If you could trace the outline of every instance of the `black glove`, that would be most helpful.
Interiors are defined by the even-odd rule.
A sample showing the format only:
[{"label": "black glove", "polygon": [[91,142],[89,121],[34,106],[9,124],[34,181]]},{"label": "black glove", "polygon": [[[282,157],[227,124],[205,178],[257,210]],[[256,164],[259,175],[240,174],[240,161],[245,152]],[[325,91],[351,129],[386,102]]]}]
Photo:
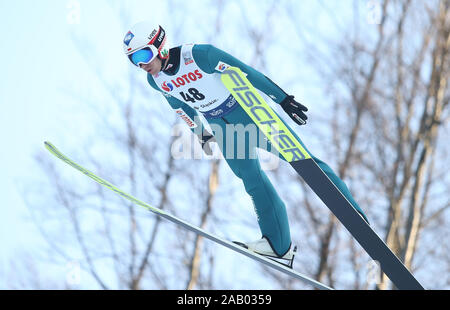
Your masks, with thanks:
[{"label": "black glove", "polygon": [[206,154],[210,156],[213,154],[211,147],[209,144],[212,142],[215,142],[215,139],[213,135],[206,131],[202,133],[204,134],[199,135],[201,134],[198,135],[199,142],[201,143],[202,148],[205,153]]},{"label": "black glove", "polygon": [[305,106],[298,102],[294,100],[294,96],[290,96],[288,95],[280,104],[284,111],[299,125],[304,125],[306,124],[307,116],[303,113],[309,110],[305,107]]}]

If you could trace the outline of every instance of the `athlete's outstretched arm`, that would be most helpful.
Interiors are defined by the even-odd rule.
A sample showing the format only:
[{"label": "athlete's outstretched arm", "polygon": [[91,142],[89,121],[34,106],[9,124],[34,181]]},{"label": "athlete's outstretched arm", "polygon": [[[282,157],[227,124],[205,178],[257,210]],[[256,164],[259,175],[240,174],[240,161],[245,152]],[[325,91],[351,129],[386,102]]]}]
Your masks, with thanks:
[{"label": "athlete's outstretched arm", "polygon": [[277,103],[281,105],[283,109],[297,124],[302,125],[306,124],[307,116],[303,113],[307,111],[307,108],[298,102],[294,100],[294,96],[289,95],[275,83],[270,79],[260,72],[249,66],[238,59],[222,50],[207,44],[205,45],[195,45],[193,52],[194,57],[202,70],[208,73],[221,72],[220,65],[222,64],[238,67],[245,73],[246,73],[249,80],[255,87],[264,93]]},{"label": "athlete's outstretched arm", "polygon": [[[247,74],[247,77],[252,84],[261,91],[272,98],[275,102],[279,103],[287,97],[287,93],[283,91],[280,87],[260,72],[249,66],[233,56],[220,49],[219,49],[212,45],[206,44],[202,45],[195,45],[193,53],[195,59],[202,70],[208,73],[220,72],[219,65],[221,63],[240,68],[243,72]],[[196,57],[196,54],[204,54],[200,57]]]}]

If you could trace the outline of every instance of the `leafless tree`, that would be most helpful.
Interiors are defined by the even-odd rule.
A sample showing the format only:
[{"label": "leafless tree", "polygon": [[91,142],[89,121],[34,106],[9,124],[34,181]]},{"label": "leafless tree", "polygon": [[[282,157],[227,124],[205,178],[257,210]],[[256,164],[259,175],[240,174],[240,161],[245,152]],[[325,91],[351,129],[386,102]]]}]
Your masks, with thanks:
[{"label": "leafless tree", "polygon": [[[322,78],[324,87],[334,102],[329,114],[331,118],[323,118],[324,123],[329,124],[331,137],[329,157],[335,153],[338,157],[336,164],[338,175],[349,183],[351,190],[372,220],[372,224],[378,232],[384,230],[386,242],[410,270],[420,275],[413,258],[421,254],[420,237],[424,234],[439,234],[437,230],[427,231],[431,220],[448,221],[444,216],[448,206],[448,195],[441,190],[448,187],[448,180],[439,170],[449,165],[444,156],[437,160],[438,154],[447,153],[447,147],[443,138],[439,138],[439,132],[445,130],[448,121],[449,33],[449,1],[432,1],[425,3],[417,1],[387,1],[380,1],[380,18],[377,24],[368,27],[368,20],[360,22],[357,1],[354,6],[356,22],[343,32],[340,42],[330,38],[327,45],[331,52],[323,53],[309,42],[303,41],[310,53],[306,56],[316,67]],[[336,273],[339,266],[345,264],[341,260],[335,261],[333,251],[342,252],[349,247],[340,248],[335,238],[337,233],[336,221],[332,215],[324,226],[320,239],[319,262],[315,278],[333,284],[332,275]],[[355,259],[362,250],[353,246],[350,238],[351,251],[347,260],[351,262],[355,275],[353,288],[367,288],[367,283],[358,275],[362,259]],[[384,275],[376,288],[385,289],[390,286]],[[445,195],[440,199],[430,202],[431,193],[438,191]],[[440,168],[435,167],[438,161]]]},{"label": "leafless tree", "polygon": [[[329,2],[319,1],[340,35],[328,35],[317,30],[315,18],[309,23],[297,16],[307,5],[299,1],[267,2],[210,1],[210,14],[200,16],[193,4],[167,3],[173,25],[172,42],[202,41],[215,44],[269,76],[286,91],[292,92],[304,84],[318,88],[326,100],[320,108],[295,93],[297,99],[310,107],[310,123],[296,131],[315,145],[314,154],[319,153],[348,185],[376,229],[395,252],[427,287],[449,286],[448,277],[435,284],[435,276],[449,270],[450,263],[446,246],[440,247],[437,241],[444,237],[448,226],[448,148],[444,141],[448,130],[449,24],[449,1],[380,0],[380,20],[375,24],[368,23],[365,10],[360,1],[354,1],[351,18],[340,19]],[[141,289],[207,289],[259,287],[263,283],[271,288],[302,289],[308,286],[248,261],[239,268],[259,274],[238,285],[216,277],[222,258],[216,256],[214,244],[142,210],[70,171],[65,170],[46,154],[39,153],[36,158],[48,179],[48,183],[40,185],[27,195],[31,214],[50,248],[49,257],[56,263],[79,261],[83,272],[98,288]],[[96,120],[96,132],[84,146],[64,150],[82,164],[133,195],[190,222],[227,238],[233,235],[232,227],[239,225],[240,231],[257,230],[256,217],[242,202],[245,192],[228,167],[215,160],[178,160],[171,155],[171,147],[176,137],[170,135],[176,120],[161,96],[148,90],[148,85],[131,72],[126,79],[106,79],[93,53],[88,54],[80,47],[80,52],[100,79],[105,90],[104,100],[92,99],[89,93],[72,93],[73,97],[91,111]],[[374,287],[366,281],[368,256],[292,170],[284,164],[268,173],[288,207],[293,241],[301,246],[294,267],[315,278],[337,288],[369,289]],[[133,23],[128,4],[113,2],[113,6],[125,27]],[[88,40],[74,35],[76,47],[94,45]],[[376,287],[385,290],[391,286],[385,277]],[[284,51],[275,57],[271,53],[275,47]],[[317,75],[305,77],[302,73],[305,69]],[[192,26],[194,20],[205,24]],[[283,33],[276,27],[286,27]]]},{"label": "leafless tree", "polygon": [[[175,248],[177,238],[165,238],[161,241],[162,236],[176,236],[177,228],[150,214],[145,213],[136,206],[85,180],[74,182],[73,177],[64,177],[57,164],[46,154],[39,152],[36,156],[36,162],[40,164],[49,181],[48,201],[40,205],[34,199],[43,189],[28,193],[30,210],[36,223],[50,247],[49,256],[58,255],[66,261],[79,261],[84,273],[93,278],[97,286],[103,289],[181,288],[166,266],[171,264],[178,274],[181,267],[186,269],[185,277],[190,280],[188,288],[193,288],[199,280],[199,264],[201,256],[200,239],[187,245],[193,252],[191,265],[183,265],[184,259],[177,261],[177,257],[184,256],[183,247]],[[218,163],[214,162],[210,178],[210,186],[205,189],[198,185],[187,191],[189,199],[178,201],[176,193],[182,191],[172,188],[189,176],[187,172],[195,166],[196,178],[202,180],[202,169],[209,161],[176,161],[170,152],[175,139],[180,139],[170,134],[175,121],[174,116],[168,118],[171,109],[167,104],[163,110],[143,99],[143,95],[148,97],[148,86],[130,74],[127,86],[121,81],[110,82],[103,74],[92,53],[88,55],[83,47],[91,44],[90,39],[73,35],[74,42],[98,76],[111,100],[103,102],[95,101],[86,94],[75,93],[69,88],[65,90],[84,105],[90,107],[98,122],[96,137],[87,142],[82,153],[72,155],[85,166],[137,197],[163,210],[168,209],[177,213],[195,215],[188,203],[207,196],[206,209],[199,214],[200,222],[204,226],[213,206],[213,198],[218,182]],[[156,94],[150,97],[150,101],[157,102],[165,99]],[[126,18],[126,12],[122,6],[119,14]],[[115,273],[116,282],[111,281],[111,270]],[[47,224],[56,220],[61,226]],[[162,259],[164,264],[158,265]]]}]

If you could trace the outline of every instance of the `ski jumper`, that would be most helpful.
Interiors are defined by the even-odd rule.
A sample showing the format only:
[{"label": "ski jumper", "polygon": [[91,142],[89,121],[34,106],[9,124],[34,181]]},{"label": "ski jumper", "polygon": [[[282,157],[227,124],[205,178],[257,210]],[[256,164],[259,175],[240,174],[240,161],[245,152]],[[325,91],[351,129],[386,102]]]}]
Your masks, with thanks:
[{"label": "ski jumper", "polygon": [[[202,113],[209,123],[217,125],[222,129],[223,141],[228,141],[226,126],[230,124],[247,126],[254,123],[221,82],[220,75],[228,66],[238,67],[246,74],[249,81],[259,90],[267,95],[278,104],[286,98],[287,94],[266,76],[227,53],[211,45],[203,44],[187,44],[170,49],[170,56],[168,69],[154,76],[147,74],[147,80],[150,85],[163,94],[171,106],[187,123],[193,132],[204,126],[199,122],[198,113]],[[262,235],[266,237],[277,254],[282,256],[289,250],[291,243],[289,224],[285,204],[279,196],[266,174],[261,168],[260,163],[256,155],[256,148],[260,147],[270,151],[272,147],[269,140],[263,146],[259,137],[256,142],[249,141],[250,137],[245,135],[245,156],[236,156],[238,139],[230,139],[235,142],[232,146],[225,143],[218,143],[227,163],[235,175],[241,179],[247,192],[253,201]],[[328,165],[310,153],[292,129],[294,135],[326,174],[355,208],[363,215],[362,210],[355,201],[345,183],[338,177]],[[229,147],[233,147],[235,156],[226,156]],[[258,135],[263,135],[259,130]]]}]

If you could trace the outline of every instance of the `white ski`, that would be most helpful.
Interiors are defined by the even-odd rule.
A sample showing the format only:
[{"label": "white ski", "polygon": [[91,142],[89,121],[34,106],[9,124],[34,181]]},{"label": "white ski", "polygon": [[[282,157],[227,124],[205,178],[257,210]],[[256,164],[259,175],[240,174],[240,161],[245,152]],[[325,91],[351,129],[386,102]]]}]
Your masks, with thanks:
[{"label": "white ski", "polygon": [[333,289],[323,284],[297,272],[279,263],[250,251],[232,242],[212,234],[202,229],[150,205],[136,198],[121,190],[109,182],[99,177],[62,154],[56,147],[49,142],[44,142],[46,148],[54,155],[63,161],[112,191],[126,199],[131,201],[136,204],[143,207],[159,216],[160,216],[195,233],[215,242],[223,246],[253,259],[263,264],[281,272],[311,285],[316,288],[324,290],[331,290]]}]

